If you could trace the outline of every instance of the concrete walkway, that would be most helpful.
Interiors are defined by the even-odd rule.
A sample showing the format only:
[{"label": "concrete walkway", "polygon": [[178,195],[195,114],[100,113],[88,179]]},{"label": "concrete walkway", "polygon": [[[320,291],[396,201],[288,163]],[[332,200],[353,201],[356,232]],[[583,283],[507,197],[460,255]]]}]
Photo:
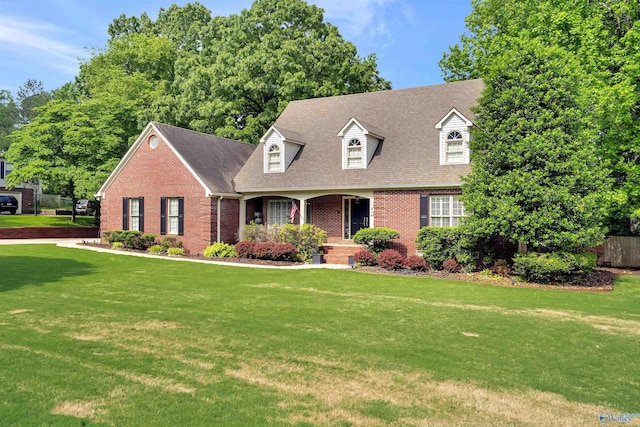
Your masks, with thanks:
[{"label": "concrete walkway", "polygon": [[132,256],[161,259],[170,261],[191,262],[239,267],[258,268],[287,269],[294,270],[319,268],[332,269],[350,269],[350,266],[341,264],[304,264],[288,266],[278,266],[243,263],[237,263],[178,257],[172,257],[131,251],[115,250],[105,248],[86,245],[82,244],[83,242],[90,243],[100,243],[99,239],[74,239],[0,239],[0,245],[37,244],[55,244],[62,247],[94,251],[119,255]]}]

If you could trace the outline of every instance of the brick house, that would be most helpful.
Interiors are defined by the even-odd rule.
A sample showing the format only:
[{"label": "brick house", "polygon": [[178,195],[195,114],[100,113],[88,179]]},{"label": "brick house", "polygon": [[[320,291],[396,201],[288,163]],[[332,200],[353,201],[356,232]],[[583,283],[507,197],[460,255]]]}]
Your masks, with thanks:
[{"label": "brick house", "polygon": [[312,223],[328,232],[328,252],[337,251],[340,246],[347,246],[347,251],[328,262],[346,262],[346,254],[355,250],[348,247],[354,234],[363,227],[383,226],[398,230],[401,236],[396,247],[406,254],[415,253],[415,238],[419,229],[425,225],[441,226],[456,225],[464,212],[459,196],[461,192],[461,177],[469,171],[469,130],[473,125],[471,107],[475,105],[484,86],[480,79],[431,86],[304,100],[291,102],[261,139],[260,144],[234,179],[234,189],[241,194],[240,225],[260,217],[267,225],[288,222],[293,202],[296,206],[294,222]]},{"label": "brick house", "polygon": [[5,195],[14,196],[18,202],[18,209],[16,212],[19,214],[33,214],[35,206],[37,203],[36,198],[41,192],[41,188],[39,184],[30,184],[24,183],[11,188],[12,189],[7,188],[7,183],[6,179],[11,170],[12,164],[5,159],[4,152],[0,151],[0,195]]},{"label": "brick house", "polygon": [[397,230],[401,236],[395,247],[405,254],[416,253],[415,238],[420,227],[456,225],[465,212],[460,200],[462,176],[469,172],[469,141],[473,115],[471,111],[484,86],[480,79],[424,87],[321,98],[290,102],[276,121],[255,146],[156,123],[149,124],[96,195],[102,200],[102,230],[140,227],[146,232],[178,235],[190,251],[199,252],[214,241],[234,242],[242,234],[244,225],[253,220],[270,225],[291,222],[291,211],[294,223],[312,223],[328,232],[327,262],[346,262],[348,255],[356,251],[351,238],[362,227],[384,226]]},{"label": "brick house", "polygon": [[101,202],[101,230],[137,230],[162,236],[174,236],[183,242],[184,247],[195,253],[199,253],[216,241],[234,242],[237,238],[241,194],[234,191],[232,181],[256,147],[252,145],[158,123],[151,122],[146,127],[105,182],[96,195]]}]

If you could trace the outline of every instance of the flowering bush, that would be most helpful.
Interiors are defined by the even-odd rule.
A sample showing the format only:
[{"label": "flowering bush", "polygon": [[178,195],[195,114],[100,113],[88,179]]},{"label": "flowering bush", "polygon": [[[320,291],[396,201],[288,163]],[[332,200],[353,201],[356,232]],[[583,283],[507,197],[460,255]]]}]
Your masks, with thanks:
[{"label": "flowering bush", "polygon": [[428,264],[422,256],[412,255],[408,257],[405,264],[405,267],[410,269],[414,271],[426,271],[428,268]]},{"label": "flowering bush", "polygon": [[393,249],[386,249],[381,252],[378,257],[378,264],[383,268],[389,270],[396,270],[401,268],[405,265],[406,261],[405,257],[397,251]]},{"label": "flowering bush", "polygon": [[375,255],[371,252],[367,250],[363,249],[354,254],[354,260],[358,265],[365,266],[376,266],[377,262]]}]

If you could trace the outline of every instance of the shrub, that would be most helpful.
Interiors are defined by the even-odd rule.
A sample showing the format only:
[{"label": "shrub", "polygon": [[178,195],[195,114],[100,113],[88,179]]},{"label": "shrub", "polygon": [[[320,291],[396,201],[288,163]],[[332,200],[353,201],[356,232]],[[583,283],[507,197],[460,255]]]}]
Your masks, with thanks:
[{"label": "shrub", "polygon": [[513,268],[515,273],[525,279],[542,283],[557,282],[570,282],[585,276],[592,272],[596,265],[596,255],[590,252],[573,253],[565,252],[553,252],[547,253],[530,252],[515,254]]},{"label": "shrub", "polygon": [[208,258],[217,257],[236,257],[237,255],[236,251],[234,246],[221,242],[217,242],[212,245],[207,247],[203,252],[203,256]]},{"label": "shrub", "polygon": [[385,227],[377,227],[373,228],[361,228],[353,237],[354,243],[365,245],[367,249],[376,254],[378,254],[385,250],[390,248],[392,243],[391,240],[399,238],[400,234],[396,231]]},{"label": "shrub", "polygon": [[123,246],[121,242],[115,242],[111,244],[111,249],[118,250],[122,249]]},{"label": "shrub", "polygon": [[171,247],[167,249],[167,251],[168,255],[173,256],[180,256],[184,255],[185,252],[183,248],[177,247]]},{"label": "shrub", "polygon": [[296,249],[291,243],[287,243],[261,242],[259,243],[255,243],[253,247],[253,257],[259,259],[277,261],[296,261],[298,253]]},{"label": "shrub", "polygon": [[164,252],[164,248],[160,245],[154,245],[150,247],[149,246],[148,252],[149,250],[149,253],[158,255]]},{"label": "shrub", "polygon": [[503,276],[509,275],[511,273],[511,269],[508,262],[507,261],[502,259],[498,259],[493,265],[491,269],[492,272],[498,275]]},{"label": "shrub", "polygon": [[378,262],[379,266],[385,269],[390,270],[396,270],[401,268],[405,265],[406,261],[405,257],[396,250],[392,249],[386,249],[379,253]]},{"label": "shrub", "polygon": [[363,249],[354,254],[354,260],[358,265],[365,266],[373,266],[377,265],[376,256],[371,252],[367,250]]},{"label": "shrub", "polygon": [[444,270],[450,273],[456,273],[460,271],[461,270],[461,266],[459,262],[452,258],[451,258],[444,261],[442,266],[443,270]]},{"label": "shrub", "polygon": [[236,253],[239,258],[255,258],[254,251],[254,247],[256,243],[249,241],[239,241],[235,246]]},{"label": "shrub", "polygon": [[176,247],[178,248],[182,248],[182,242],[175,237],[171,236],[166,236],[161,239],[160,244],[163,248],[165,252],[166,252],[168,248]]},{"label": "shrub", "polygon": [[300,225],[294,224],[285,224],[281,227],[275,229],[275,238],[278,242],[289,243],[295,246],[301,258],[305,261],[311,259],[312,255],[322,252],[320,249],[327,236],[327,232],[311,224],[304,224]]},{"label": "shrub", "polygon": [[154,245],[157,235],[149,233],[144,235],[141,231],[131,230],[115,230],[113,231],[105,231],[102,235],[108,242],[112,244],[117,242],[122,244],[122,247],[139,250],[147,250],[150,246]]},{"label": "shrub", "polygon": [[406,260],[405,267],[410,269],[414,271],[427,271],[428,265],[423,256],[415,255],[409,255]]},{"label": "shrub", "polygon": [[420,229],[416,238],[417,247],[421,250],[425,259],[431,268],[438,269],[442,269],[446,259],[455,259],[465,271],[473,271],[476,267],[476,259],[481,252],[488,251],[483,246],[484,244],[483,239],[467,227],[433,227],[431,226]]},{"label": "shrub", "polygon": [[267,227],[266,225],[258,224],[252,221],[244,227],[244,240],[257,243],[273,241],[275,237],[275,229]]}]

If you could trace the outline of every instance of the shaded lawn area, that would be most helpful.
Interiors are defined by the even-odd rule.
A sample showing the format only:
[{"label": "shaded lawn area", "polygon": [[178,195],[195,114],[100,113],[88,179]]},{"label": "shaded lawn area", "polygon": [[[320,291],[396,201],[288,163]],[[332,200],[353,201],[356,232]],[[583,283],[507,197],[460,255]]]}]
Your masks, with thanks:
[{"label": "shaded lawn area", "polygon": [[27,214],[19,215],[0,214],[0,228],[36,227],[93,227],[94,217],[92,216],[76,216],[76,221],[74,224],[71,220],[71,216],[58,216],[40,215],[36,216]]},{"label": "shaded lawn area", "polygon": [[533,425],[553,423],[560,425],[595,425],[600,413],[639,412],[640,392],[640,277],[619,276],[614,292],[595,294],[541,289],[509,288],[425,278],[383,276],[350,271],[253,269],[140,258],[44,245],[0,246],[2,273],[0,287],[0,409],[4,425],[137,425],[258,425],[269,424],[408,425]]}]

